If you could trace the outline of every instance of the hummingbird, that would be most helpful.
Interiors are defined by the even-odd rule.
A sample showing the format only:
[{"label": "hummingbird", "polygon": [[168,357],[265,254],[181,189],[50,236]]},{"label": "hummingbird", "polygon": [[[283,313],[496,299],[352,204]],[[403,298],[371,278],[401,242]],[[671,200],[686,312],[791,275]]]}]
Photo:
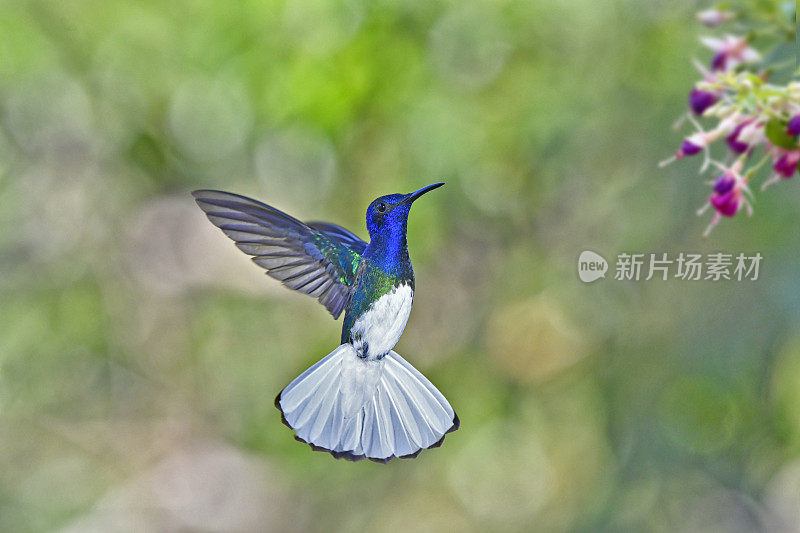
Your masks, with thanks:
[{"label": "hummingbird", "polygon": [[290,288],[314,297],[337,319],[345,311],[340,345],[288,384],[276,397],[275,406],[280,410],[283,423],[295,431],[295,439],[311,446],[312,450],[329,452],[333,457],[356,461],[364,459],[385,463],[396,457],[405,458],[415,457],[424,449],[440,446],[446,434],[459,429],[459,418],[445,397],[427,378],[393,350],[404,330],[411,312],[415,282],[407,245],[407,224],[412,203],[426,193],[444,184],[435,183],[408,194],[394,194],[378,197],[367,207],[366,225],[370,238],[369,244],[343,227],[327,222],[302,222],[269,205],[241,195],[213,190],[199,190],[191,193],[207,217],[273,278]]}]

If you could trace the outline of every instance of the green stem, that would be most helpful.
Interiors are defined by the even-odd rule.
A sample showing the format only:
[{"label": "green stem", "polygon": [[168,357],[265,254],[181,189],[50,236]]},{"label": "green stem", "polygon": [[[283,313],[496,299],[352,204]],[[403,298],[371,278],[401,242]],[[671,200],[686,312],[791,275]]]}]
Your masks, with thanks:
[{"label": "green stem", "polygon": [[745,179],[747,181],[749,181],[751,177],[757,173],[760,169],[770,158],[769,151],[767,151],[760,161],[750,168],[746,174]]}]

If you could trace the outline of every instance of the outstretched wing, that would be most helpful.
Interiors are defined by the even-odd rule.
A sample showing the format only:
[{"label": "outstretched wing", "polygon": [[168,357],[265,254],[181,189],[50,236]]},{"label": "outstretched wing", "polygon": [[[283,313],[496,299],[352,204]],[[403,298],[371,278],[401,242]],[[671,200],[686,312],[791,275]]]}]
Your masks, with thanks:
[{"label": "outstretched wing", "polygon": [[338,318],[351,296],[365,243],[343,228],[327,223],[315,223],[319,229],[310,226],[268,205],[246,197],[226,192],[210,190],[199,190],[192,193],[197,203],[211,221],[233,240],[238,248],[252,257],[254,262],[265,269],[270,276],[281,281],[285,286],[317,298],[334,317]]},{"label": "outstretched wing", "polygon": [[360,255],[363,255],[364,251],[367,246],[367,243],[348,230],[335,224],[324,222],[315,221],[306,223],[308,226],[325,234],[333,239],[349,248]]}]

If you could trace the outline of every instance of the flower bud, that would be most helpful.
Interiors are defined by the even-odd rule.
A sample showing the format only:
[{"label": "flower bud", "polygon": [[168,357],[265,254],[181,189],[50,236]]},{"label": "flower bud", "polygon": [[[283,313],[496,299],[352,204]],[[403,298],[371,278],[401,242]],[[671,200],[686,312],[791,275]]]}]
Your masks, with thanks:
[{"label": "flower bud", "polygon": [[739,138],[742,131],[751,121],[745,121],[736,126],[732,133],[726,137],[726,141],[731,151],[738,154],[745,153],[751,146]]},{"label": "flower bud", "polygon": [[728,58],[728,51],[722,50],[715,53],[712,59],[711,65],[712,71],[718,71],[725,70]]},{"label": "flower bud", "polygon": [[676,154],[676,160],[686,156],[693,156],[703,150],[703,146],[692,140],[693,138],[691,137],[684,140],[680,148]]},{"label": "flower bud", "polygon": [[716,103],[718,99],[716,94],[709,91],[705,91],[695,88],[693,88],[688,97],[689,105],[692,111],[697,115],[702,115],[705,111]]},{"label": "flower bud", "polygon": [[715,181],[713,187],[715,194],[722,195],[727,193],[733,189],[736,183],[735,177],[727,173],[720,175]]},{"label": "flower bud", "polygon": [[683,141],[680,147],[676,152],[674,156],[659,163],[659,167],[663,167],[675,161],[687,156],[692,156],[697,154],[703,150],[707,146],[709,141],[707,133],[700,131],[690,136]]},{"label": "flower bud", "polygon": [[800,150],[796,150],[794,151],[787,152],[782,155],[774,162],[773,167],[774,171],[782,178],[787,179],[791,178],[798,169],[798,163],[800,163]]}]

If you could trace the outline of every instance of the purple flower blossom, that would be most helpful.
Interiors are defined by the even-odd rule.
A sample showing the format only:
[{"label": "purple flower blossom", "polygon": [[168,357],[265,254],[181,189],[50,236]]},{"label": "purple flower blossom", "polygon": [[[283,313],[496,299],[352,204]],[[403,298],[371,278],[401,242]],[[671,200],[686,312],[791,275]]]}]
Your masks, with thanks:
[{"label": "purple flower blossom", "polygon": [[727,62],[728,57],[728,53],[725,51],[716,52],[712,58],[711,66],[714,71],[724,70]]},{"label": "purple flower blossom", "polygon": [[712,70],[726,71],[731,70],[743,63],[748,63],[758,61],[761,56],[752,48],[748,46],[748,42],[746,38],[727,35],[723,38],[705,37],[700,39],[703,44],[714,52],[712,63]]},{"label": "purple flower blossom", "polygon": [[691,156],[695,155],[701,151],[703,147],[693,142],[689,138],[683,141],[680,149],[678,150],[677,157],[680,158],[686,156]]},{"label": "purple flower blossom", "polygon": [[745,153],[750,147],[750,145],[740,140],[739,136],[742,131],[751,121],[745,121],[736,126],[732,133],[726,137],[726,141],[731,151],[738,154]]},{"label": "purple flower blossom", "polygon": [[800,163],[800,150],[796,150],[794,151],[788,151],[784,153],[774,162],[773,167],[774,171],[782,178],[787,179],[791,178],[798,169],[798,163]]},{"label": "purple flower blossom", "polygon": [[709,141],[708,134],[702,131],[700,131],[684,139],[680,147],[676,152],[674,156],[659,163],[659,166],[663,167],[674,161],[682,159],[683,157],[696,155],[700,152],[707,146]]},{"label": "purple flower blossom", "polygon": [[743,202],[743,193],[742,195],[743,183],[736,173],[736,168],[731,168],[725,172],[715,180],[712,193],[709,197],[709,202],[719,215],[727,217],[732,217],[737,213]]},{"label": "purple flower blossom", "polygon": [[735,189],[723,194],[719,194],[715,192],[709,197],[709,202],[720,215],[727,217],[733,217],[738,211],[741,205],[741,192]]},{"label": "purple flower blossom", "polygon": [[800,114],[795,115],[789,120],[786,131],[788,135],[795,136],[800,135]]},{"label": "purple flower blossom", "polygon": [[715,193],[722,195],[727,193],[733,189],[736,183],[736,179],[731,175],[726,173],[721,175],[715,180],[713,188]]},{"label": "purple flower blossom", "polygon": [[738,213],[742,206],[746,207],[748,215],[752,215],[752,208],[744,193],[748,190],[747,184],[748,178],[741,175],[744,164],[744,158],[739,158],[728,168],[718,163],[714,163],[724,171],[714,182],[712,191],[705,206],[698,211],[700,215],[712,206],[715,212],[709,224],[703,234],[704,239],[719,222],[722,217],[733,217]]},{"label": "purple flower blossom", "polygon": [[692,111],[697,115],[702,115],[707,109],[715,104],[718,100],[717,95],[712,92],[693,88],[688,97],[689,105]]},{"label": "purple flower blossom", "polygon": [[[700,173],[704,174],[712,166],[721,170],[712,184],[712,189],[698,215],[708,211],[713,213],[703,238],[725,217],[734,217],[740,210],[752,215],[750,180],[761,166],[771,161],[773,173],[760,185],[762,189],[800,173],[800,106],[798,102],[798,87],[794,81],[777,85],[768,78],[769,69],[775,64],[783,68],[770,53],[763,62],[761,54],[751,46],[751,40],[761,35],[762,27],[749,28],[750,8],[742,7],[741,14],[737,3],[737,12],[714,8],[697,13],[697,19],[707,27],[716,27],[730,20],[742,18],[741,35],[702,36],[700,42],[711,51],[711,64],[693,61],[702,78],[689,89],[688,110],[675,125],[676,130],[686,120],[693,126],[694,132],[683,140],[675,155],[659,163],[661,168],[676,160],[703,152]],[[718,152],[712,147],[724,139],[730,151],[722,160],[716,159]],[[786,136],[773,129],[777,120],[785,121]],[[783,34],[783,29],[777,24],[762,31]],[[763,158],[752,160],[750,156],[763,149]]]}]

